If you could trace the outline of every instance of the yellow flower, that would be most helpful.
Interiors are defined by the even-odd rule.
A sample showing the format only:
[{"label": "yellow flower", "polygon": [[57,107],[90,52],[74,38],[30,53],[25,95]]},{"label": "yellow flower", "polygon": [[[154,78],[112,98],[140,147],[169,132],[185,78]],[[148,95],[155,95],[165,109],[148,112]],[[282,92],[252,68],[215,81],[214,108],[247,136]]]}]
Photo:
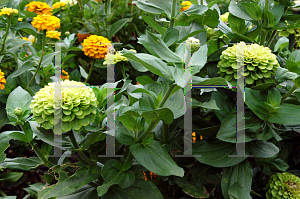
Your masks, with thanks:
[{"label": "yellow flower", "polygon": [[181,5],[185,7],[180,8],[181,12],[185,11],[185,10],[189,9],[189,7],[193,4],[189,1],[183,1]]},{"label": "yellow flower", "polygon": [[60,39],[61,33],[62,32],[54,31],[47,31],[46,33],[46,37],[51,38],[53,38]]},{"label": "yellow flower", "polygon": [[[98,0],[95,0],[95,2],[98,2]],[[106,1],[104,0],[99,0],[102,1]]]},{"label": "yellow flower", "polygon": [[228,20],[229,12],[224,13],[226,14],[221,15],[220,19],[221,17],[221,19],[224,23],[228,22]]},{"label": "yellow flower", "polygon": [[23,18],[18,18],[18,21],[22,22],[23,20]]},{"label": "yellow flower", "polygon": [[[22,37],[23,40],[29,41],[27,37]],[[21,38],[20,37],[20,39],[21,39]]]},{"label": "yellow flower", "polygon": [[[126,57],[122,56],[121,51],[117,51],[114,55],[114,64],[115,64],[122,61],[129,61]],[[105,57],[105,62],[104,60],[103,65],[107,65],[107,54]],[[130,51],[132,51],[136,53],[136,50],[131,49]]]},{"label": "yellow flower", "polygon": [[0,68],[0,89],[2,90],[6,87],[3,85],[7,82],[6,81],[3,71],[2,73]]},{"label": "yellow flower", "polygon": [[58,2],[52,5],[53,9],[57,9],[61,7],[63,8],[61,9],[65,9],[66,6],[67,8],[67,4],[63,2]]},{"label": "yellow flower", "polygon": [[47,3],[41,2],[31,1],[33,2],[31,2],[24,7],[29,7],[25,9],[28,11],[33,12],[34,12],[34,13],[42,15],[43,14],[52,15],[51,11],[53,11],[52,9]]},{"label": "yellow flower", "polygon": [[62,69],[61,78],[63,80],[69,80],[69,75],[67,71],[66,73],[66,71]]},{"label": "yellow flower", "polygon": [[85,34],[77,33],[77,39],[79,43],[80,41],[80,43],[85,39],[91,35],[93,34]]},{"label": "yellow flower", "polygon": [[51,30],[55,30],[59,28],[60,28],[60,19],[54,16],[43,14],[44,15],[39,15],[36,17],[34,17],[32,23],[31,23],[33,27],[37,28],[40,32],[40,30],[45,30],[49,31]]},{"label": "yellow flower", "polygon": [[104,59],[106,54],[107,54],[107,48],[111,47],[111,41],[104,37],[95,35],[92,35],[87,38],[86,38],[82,44],[83,48],[82,50],[86,56],[88,56],[97,59]]},{"label": "yellow flower", "polygon": [[75,5],[76,3],[77,5],[77,1],[75,0],[61,0],[59,1],[70,5],[71,6]]},{"label": "yellow flower", "polygon": [[28,40],[32,42],[33,44],[35,41],[35,37],[33,35],[29,35]]},{"label": "yellow flower", "polygon": [[18,14],[18,10],[17,9],[7,8],[5,7],[1,9],[0,16],[4,15],[4,14],[8,16],[12,15],[11,16],[14,14]]}]

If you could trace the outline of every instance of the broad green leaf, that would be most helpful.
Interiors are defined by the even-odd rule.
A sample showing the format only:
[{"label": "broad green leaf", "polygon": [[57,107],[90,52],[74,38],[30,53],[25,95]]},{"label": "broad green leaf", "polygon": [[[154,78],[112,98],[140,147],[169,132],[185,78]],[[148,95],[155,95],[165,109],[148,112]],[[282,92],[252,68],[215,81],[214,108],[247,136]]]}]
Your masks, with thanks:
[{"label": "broad green leaf", "polygon": [[17,71],[13,73],[12,77],[16,77],[27,71],[32,67],[34,67],[38,63],[34,57],[31,58],[24,62],[23,63],[21,66],[20,65]]},{"label": "broad green leaf", "polygon": [[259,6],[255,3],[241,3],[245,9],[246,9],[248,13],[251,17],[252,18],[257,21],[262,20],[262,11]]},{"label": "broad green leaf", "polygon": [[193,84],[196,84],[198,86],[204,86],[211,85],[209,86],[218,85],[222,85],[227,86],[228,84],[225,79],[221,78],[222,77],[208,78],[202,78],[197,76],[193,76],[192,79]]},{"label": "broad green leaf", "polygon": [[218,105],[217,107],[216,101],[212,99],[208,102],[204,102],[203,104],[202,102],[195,100],[197,99],[192,99],[192,108],[197,107],[202,107],[208,109],[210,109],[219,110]]},{"label": "broad green leaf", "polygon": [[168,47],[174,44],[179,38],[179,31],[177,29],[173,28],[168,28],[163,38],[163,40],[167,47]]},{"label": "broad green leaf", "polygon": [[287,80],[293,80],[297,78],[298,76],[299,78],[299,75],[295,73],[291,72],[287,69],[286,68],[278,67],[278,68],[275,75],[275,80],[279,83],[281,83]]},{"label": "broad green leaf", "polygon": [[156,30],[163,36],[165,35],[166,31],[164,28],[155,21],[149,16],[143,16],[143,20],[149,25]]},{"label": "broad green leaf", "polygon": [[199,50],[194,53],[193,54],[191,58],[192,74],[196,74],[196,73],[200,72],[200,71],[205,65],[207,61],[207,56],[208,48],[206,44],[202,46],[201,46]]},{"label": "broad green leaf", "polygon": [[205,25],[209,26],[211,28],[216,28],[218,26],[219,22],[219,14],[217,10],[215,9],[211,10],[213,9],[209,9],[203,14],[205,15],[200,15],[196,18],[196,22],[200,23],[199,24],[204,26]]},{"label": "broad green leaf", "polygon": [[116,186],[110,189],[109,190],[106,194],[101,197],[103,199],[134,199],[132,198],[139,199],[154,199],[152,198],[159,199],[163,199],[163,197],[161,193],[157,187],[151,182],[149,181],[145,181],[136,179],[134,184],[131,186],[125,189],[121,189],[120,187]]},{"label": "broad green leaf", "polygon": [[138,132],[142,129],[139,128],[139,125],[135,118],[133,116],[129,115],[123,115],[116,118],[116,119],[122,122],[128,130]]},{"label": "broad green leaf", "polygon": [[246,192],[245,192],[244,188],[239,182],[235,182],[232,186],[231,184],[229,191],[228,189],[228,193],[230,197],[230,198],[237,199],[241,198],[246,199],[251,199],[250,193]]},{"label": "broad green leaf", "polygon": [[268,27],[273,27],[275,25],[274,18],[273,14],[269,11],[268,10],[264,10],[264,17],[265,25]]},{"label": "broad green leaf", "polygon": [[25,190],[29,193],[31,197],[36,198],[37,198],[38,194],[38,190],[39,191],[43,189],[45,185],[42,183],[37,183],[29,185],[29,187],[23,189]]},{"label": "broad green leaf", "polygon": [[130,146],[130,150],[137,161],[143,166],[150,171],[158,175],[165,176],[173,175],[181,177],[183,177],[184,173],[184,170],[177,165],[167,152],[161,145],[160,143],[154,140],[151,144],[146,146],[147,147],[142,146],[140,143],[134,144]]},{"label": "broad green leaf", "polygon": [[231,99],[226,95],[225,95],[220,92],[213,92],[211,96],[211,100],[215,100],[215,101],[217,105],[220,110],[214,110],[214,112],[220,121],[221,123],[225,117],[229,114],[230,114],[232,110],[235,106],[235,105]]},{"label": "broad green leaf", "polygon": [[30,171],[30,169],[33,169],[44,163],[37,157],[33,157],[27,158],[19,157],[17,158],[7,158],[0,164],[0,168],[6,168],[13,169],[17,170]]},{"label": "broad green leaf", "polygon": [[44,189],[38,193],[38,198],[43,199],[54,197],[67,195],[72,193],[87,184],[97,179],[100,175],[100,168],[98,167],[82,167],[78,169],[74,172],[76,173],[69,177],[65,176],[68,174],[62,172],[60,173],[60,177],[58,179],[58,183]]},{"label": "broad green leaf", "polygon": [[47,54],[43,56],[43,59],[41,63],[41,67],[46,67],[51,64],[54,58],[54,56],[59,52],[52,52],[54,53]]},{"label": "broad green leaf", "polygon": [[6,44],[7,51],[12,53],[15,54],[16,52],[22,45],[27,44],[29,45],[33,44],[29,41],[27,41],[22,39],[18,39],[14,38],[16,39],[7,39]]},{"label": "broad green leaf", "polygon": [[284,37],[281,37],[276,43],[274,49],[275,52],[279,51],[280,52],[286,47],[288,46],[289,42],[288,38]]},{"label": "broad green leaf", "polygon": [[248,20],[253,20],[250,15],[247,15],[249,14],[244,12],[237,6],[236,1],[232,0],[230,3],[228,8],[230,13],[242,19],[246,20],[250,21]]},{"label": "broad green leaf", "polygon": [[116,124],[115,135],[116,139],[121,143],[125,145],[129,145],[134,144],[135,138],[135,137],[134,133],[128,130],[125,126],[125,125],[120,122],[121,121],[116,120],[115,123]]},{"label": "broad green leaf", "polygon": [[23,175],[23,172],[9,172],[7,173],[1,173],[0,176],[0,182],[7,181],[13,182],[17,182]]},{"label": "broad green leaf", "polygon": [[170,50],[167,46],[162,39],[147,31],[147,36],[152,48],[157,54],[160,57],[168,62],[181,63],[184,61],[175,53]]},{"label": "broad green leaf", "polygon": [[4,153],[5,150],[10,146],[9,141],[12,139],[8,137],[7,138],[7,133],[2,132],[0,135],[0,164],[3,160],[4,162],[5,157],[6,157]]},{"label": "broad green leaf", "polygon": [[60,196],[55,199],[87,199],[98,198],[97,192],[96,188],[93,187],[89,185],[85,185],[74,192],[70,194],[64,196]]},{"label": "broad green leaf", "polygon": [[275,156],[275,155],[279,153],[279,148],[273,144],[273,143],[261,140],[257,140],[249,143],[247,143],[247,147],[249,147],[249,151],[250,149],[252,156],[253,154],[255,158],[271,158]]},{"label": "broad green leaf", "polygon": [[86,79],[88,76],[88,75],[84,69],[79,65],[80,71],[81,76]]},{"label": "broad green leaf", "polygon": [[284,12],[284,6],[281,4],[277,4],[279,5],[275,5],[271,10],[272,15],[273,13],[274,19],[274,25],[277,25],[279,22]]},{"label": "broad green leaf", "polygon": [[233,15],[234,14],[229,14],[228,21],[228,22],[230,25],[230,27],[234,33],[244,34],[242,33],[246,32],[246,27],[245,20],[242,19]]},{"label": "broad green leaf", "polygon": [[[230,155],[237,155],[236,150],[236,144],[224,142],[216,139],[211,141],[201,140],[195,144],[193,145],[193,149],[192,154],[195,155],[201,155],[201,157],[195,157],[199,162],[210,165],[216,167],[229,167],[237,164],[241,162],[246,159],[246,156],[244,157],[227,157]],[[249,151],[245,150],[246,155],[249,155]]]},{"label": "broad green leaf", "polygon": [[264,102],[265,102],[267,98],[263,92],[255,90],[249,88],[245,88],[245,102],[248,107],[252,110],[254,114],[260,118],[260,119],[265,120],[267,119],[269,115],[269,111],[265,108]]},{"label": "broad green leaf", "polygon": [[173,112],[174,118],[175,119],[179,118],[180,117],[185,114],[184,107],[185,104],[184,99],[184,94],[182,89],[180,89],[175,92],[175,93],[170,96],[164,105],[163,108],[167,108],[171,110]]},{"label": "broad green leaf", "polygon": [[159,119],[163,120],[166,124],[169,124],[173,122],[174,118],[173,112],[168,108],[161,108],[156,110],[144,112],[140,115],[146,119],[151,119],[151,120],[155,119]]},{"label": "broad green leaf", "polygon": [[92,132],[94,133],[90,133],[86,135],[87,137],[84,142],[82,145],[81,143],[82,147],[80,147],[84,150],[86,150],[93,144],[100,141],[105,140],[106,136],[106,134],[101,132]]},{"label": "broad green leaf", "polygon": [[230,199],[229,194],[234,194],[235,196],[236,190],[235,192],[236,186],[233,185],[238,182],[240,186],[237,187],[241,188],[244,193],[243,195],[239,195],[239,194],[241,194],[240,190],[238,193],[239,198],[245,198],[242,196],[246,196],[247,199],[251,199],[250,193],[251,189],[252,179],[253,174],[251,164],[246,160],[232,167],[224,168],[222,176],[221,186],[223,195],[226,199]]},{"label": "broad green leaf", "polygon": [[278,107],[280,105],[281,101],[281,95],[278,89],[274,87],[268,89],[267,103],[271,104],[274,107]]},{"label": "broad green leaf", "polygon": [[142,85],[144,86],[148,84],[149,83],[153,83],[154,82],[151,77],[144,75],[146,76],[140,76],[136,77],[136,81]]},{"label": "broad green leaf", "polygon": [[272,123],[290,125],[299,125],[300,123],[300,107],[297,105],[284,103],[280,105],[280,109],[275,112],[274,112],[269,116],[268,121]]},{"label": "broad green leaf", "polygon": [[125,18],[121,19],[111,25],[111,27],[108,31],[108,38],[112,38],[125,24],[131,21],[131,18]]},{"label": "broad green leaf", "polygon": [[[155,14],[162,14],[167,15],[170,19],[171,17],[172,0],[138,0],[133,2],[138,8],[147,12]],[[176,4],[176,9],[175,17],[179,11],[179,6],[180,5]]]},{"label": "broad green leaf", "polygon": [[267,159],[261,162],[261,164],[267,166],[271,168],[271,170],[275,171],[279,171],[284,172],[289,168],[289,165],[284,161],[281,159],[278,158],[274,159]]},{"label": "broad green leaf", "polygon": [[19,131],[15,131],[13,132],[9,132],[11,133],[7,134],[7,137],[13,139],[21,141],[26,143],[30,143],[29,142],[27,139],[25,134],[23,133],[25,132]]}]

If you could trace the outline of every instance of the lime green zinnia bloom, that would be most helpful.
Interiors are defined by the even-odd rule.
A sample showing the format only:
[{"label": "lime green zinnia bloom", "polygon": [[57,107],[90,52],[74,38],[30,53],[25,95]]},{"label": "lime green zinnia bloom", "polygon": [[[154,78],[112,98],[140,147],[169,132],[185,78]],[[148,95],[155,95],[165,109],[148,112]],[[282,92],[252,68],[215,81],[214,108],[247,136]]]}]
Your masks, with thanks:
[{"label": "lime green zinnia bloom", "polygon": [[266,198],[269,199],[296,199],[300,198],[300,178],[292,174],[285,172],[283,173],[277,173],[273,175],[272,176],[266,186],[267,191],[266,192]]},{"label": "lime green zinnia bloom", "polygon": [[[271,77],[276,71],[279,66],[277,59],[275,54],[271,53],[271,50],[267,47],[261,46],[257,44],[246,45],[245,43],[242,43],[243,47],[244,59],[244,63],[245,69],[244,73],[245,77],[245,84],[251,86],[258,85],[272,81]],[[217,66],[220,69],[218,73],[227,81],[229,81],[232,85],[236,85],[237,73],[238,68],[237,59],[237,45],[232,45],[234,46],[228,48],[224,51],[223,51],[221,57],[220,55],[220,60]]]},{"label": "lime green zinnia bloom", "polygon": [[[94,93],[92,89],[88,87],[84,84],[80,82],[66,80],[61,83],[61,91],[62,129],[65,132],[69,131],[73,128],[75,130],[81,129],[81,127],[86,126],[94,121],[95,117],[97,104],[97,100]],[[50,83],[39,91],[38,91],[34,97],[30,105],[31,111],[33,114],[36,122],[41,124],[43,128],[48,129],[52,128],[57,121],[55,123],[54,117],[55,103],[58,110],[60,107],[60,98],[58,95],[55,99],[55,83]]]}]

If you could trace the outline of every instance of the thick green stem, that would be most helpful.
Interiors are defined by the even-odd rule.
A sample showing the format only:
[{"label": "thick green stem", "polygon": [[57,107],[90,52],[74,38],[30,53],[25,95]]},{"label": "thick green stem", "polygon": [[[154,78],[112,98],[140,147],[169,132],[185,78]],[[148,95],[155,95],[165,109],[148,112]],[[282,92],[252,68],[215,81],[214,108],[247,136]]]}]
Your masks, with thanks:
[{"label": "thick green stem", "polygon": [[123,79],[126,79],[125,68],[123,64],[122,67],[121,67]]},{"label": "thick green stem", "polygon": [[[81,159],[88,163],[91,167],[94,165],[92,161],[81,151],[78,151],[78,153]],[[78,143],[77,142],[75,138],[72,130],[70,131],[69,132],[69,137],[75,149],[79,149]]]},{"label": "thick green stem", "polygon": [[28,89],[35,78],[38,72],[41,67],[42,60],[44,55],[46,40],[46,30],[43,30],[43,35],[42,48],[42,52],[40,60],[37,68],[35,72],[28,85]]},{"label": "thick green stem", "polygon": [[[105,3],[106,20],[106,36],[110,41],[111,39],[110,37],[109,39],[108,31],[109,21],[111,21],[107,18],[109,17],[110,19],[111,9],[111,2],[110,0],[106,0]],[[114,35],[110,35],[111,37]]]},{"label": "thick green stem", "polygon": [[87,83],[92,73],[92,72],[94,65],[96,59],[93,59],[92,65],[91,65],[88,76],[85,81]]},{"label": "thick green stem", "polygon": [[272,43],[277,34],[277,30],[274,30],[266,46],[266,47],[270,47],[270,46]]},{"label": "thick green stem", "polygon": [[38,147],[37,145],[30,143],[30,144],[35,152],[38,156],[44,163],[48,168],[49,166],[49,168],[53,166],[53,165],[50,161],[49,162],[45,156]]},{"label": "thick green stem", "polygon": [[264,45],[265,43],[266,37],[267,35],[267,31],[263,30],[265,31],[262,31],[261,36],[260,45],[261,45],[266,46]]},{"label": "thick green stem", "polygon": [[299,87],[295,84],[292,89],[287,92],[282,98],[281,103],[283,103],[285,99],[286,99],[291,95],[292,95],[294,91]]},{"label": "thick green stem", "polygon": [[[143,138],[147,137],[156,126],[160,120],[156,119],[153,119],[150,123],[147,129],[143,132],[141,136],[139,136],[136,140],[136,142],[141,142]],[[158,108],[162,108],[169,97],[173,90],[176,85],[174,84],[170,86],[167,92],[164,96],[164,97],[158,106]]]},{"label": "thick green stem", "polygon": [[11,18],[9,17],[7,17],[7,26],[6,30],[2,43],[1,51],[0,52],[2,52],[4,50],[5,44],[7,37],[11,24]]},{"label": "thick green stem", "polygon": [[269,0],[265,0],[265,8],[268,12],[269,10]]},{"label": "thick green stem", "polygon": [[176,10],[177,0],[173,0],[172,5],[171,19],[170,20],[169,27],[172,28],[174,27],[175,20],[175,16]]},{"label": "thick green stem", "polygon": [[168,124],[167,125],[164,121],[163,124],[163,139],[165,144],[167,144],[169,141],[169,137]]},{"label": "thick green stem", "polygon": [[294,47],[295,43],[295,35],[294,34],[290,34],[289,37],[289,51],[292,52],[293,52]]}]

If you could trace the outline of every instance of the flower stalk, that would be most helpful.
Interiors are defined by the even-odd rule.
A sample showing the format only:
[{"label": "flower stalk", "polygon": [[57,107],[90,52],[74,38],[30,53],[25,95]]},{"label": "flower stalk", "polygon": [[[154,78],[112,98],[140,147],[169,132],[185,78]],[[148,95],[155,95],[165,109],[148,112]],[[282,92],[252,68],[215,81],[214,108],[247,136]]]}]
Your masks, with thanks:
[{"label": "flower stalk", "polygon": [[11,17],[7,17],[7,26],[6,30],[2,43],[1,51],[0,52],[2,53],[4,49],[7,37],[11,24]]},{"label": "flower stalk", "polygon": [[292,89],[287,92],[282,98],[281,103],[283,103],[289,96],[293,94],[293,92],[299,87],[295,84],[292,88]]},{"label": "flower stalk", "polygon": [[92,72],[95,62],[96,59],[93,59],[89,72],[87,79],[86,77],[85,83],[87,83],[90,78],[90,77],[92,73]]}]

